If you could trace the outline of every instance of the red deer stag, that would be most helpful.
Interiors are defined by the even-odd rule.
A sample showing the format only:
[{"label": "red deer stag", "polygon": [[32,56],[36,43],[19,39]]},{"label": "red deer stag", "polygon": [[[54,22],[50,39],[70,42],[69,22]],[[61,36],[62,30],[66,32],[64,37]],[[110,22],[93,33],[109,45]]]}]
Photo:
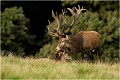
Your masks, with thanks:
[{"label": "red deer stag", "polygon": [[[100,52],[101,42],[100,38],[100,34],[98,32],[94,31],[81,31],[75,34],[69,34],[72,27],[82,11],[86,10],[87,9],[83,9],[83,6],[81,10],[79,5],[78,4],[78,9],[75,7],[76,12],[75,13],[72,9],[68,8],[67,9],[72,15],[73,20],[72,20],[71,24],[69,24],[65,21],[64,17],[65,19],[64,15],[65,17],[66,11],[64,10],[62,10],[63,15],[62,16],[58,16],[56,13],[56,17],[53,11],[52,9],[52,17],[56,20],[58,25],[57,28],[55,28],[51,27],[52,30],[54,30],[54,32],[50,30],[49,26],[48,28],[48,32],[51,36],[58,37],[59,37],[58,46],[57,44],[56,51],[56,59],[59,59],[60,60],[62,55],[66,54],[65,53],[69,54],[74,53],[81,53],[83,58],[83,53],[87,54],[87,58],[89,61],[90,57],[90,53],[91,51],[95,53],[96,53],[98,59],[99,58],[100,58],[101,53]],[[60,25],[63,23],[64,23],[64,25]],[[49,23],[50,25],[50,20]]]}]

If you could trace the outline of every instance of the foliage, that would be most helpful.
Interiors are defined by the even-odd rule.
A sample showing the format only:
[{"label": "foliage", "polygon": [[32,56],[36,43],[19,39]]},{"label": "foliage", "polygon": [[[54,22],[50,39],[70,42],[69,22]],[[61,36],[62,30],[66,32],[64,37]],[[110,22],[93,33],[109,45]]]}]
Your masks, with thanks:
[{"label": "foliage", "polygon": [[100,11],[102,12],[106,10],[114,10],[119,8],[119,2],[118,1],[120,0],[112,1],[99,1],[95,0],[97,1],[92,0],[88,1],[84,1],[70,0],[72,1],[63,0],[62,3],[63,8],[64,7],[75,6],[76,4],[76,7],[79,3],[80,6],[83,6],[88,9],[88,10],[93,12]]},{"label": "foliage", "polygon": [[[81,14],[79,18],[73,27],[71,31],[72,32],[74,33],[85,30],[94,30],[100,33],[101,35],[102,45],[101,49],[102,47],[102,60],[105,61],[117,61],[118,63],[119,59],[119,16],[118,3],[113,1],[113,3],[109,2],[106,1],[105,3],[101,2],[88,2],[87,0],[86,4],[88,3],[92,5],[93,5],[93,9],[91,10],[88,9],[86,12],[82,13]],[[44,48],[40,49],[40,55],[41,53],[41,49],[43,54],[45,50],[46,52],[46,46],[51,46],[51,47],[55,45],[57,43],[52,42],[52,44],[49,44],[49,43],[42,47]],[[67,15],[66,18],[67,22],[69,22],[70,24],[72,17],[71,19],[70,15]],[[56,27],[55,21],[53,22],[49,25],[47,26],[52,26]],[[97,8],[97,9],[95,12],[94,9],[95,9]],[[51,39],[53,40],[56,38]],[[52,51],[52,50],[48,49],[51,51]],[[91,9],[90,6],[89,8]],[[56,49],[52,49],[54,50]]]},{"label": "foliage", "polygon": [[60,62],[56,62],[53,60],[52,60],[45,58],[36,59],[30,58],[20,58],[8,55],[10,56],[8,57],[2,57],[0,56],[1,59],[0,60],[2,60],[1,63],[1,78],[4,79],[112,79],[119,80],[119,64],[100,63],[93,63],[81,62],[77,62],[73,61],[68,63]]},{"label": "foliage", "polygon": [[76,0],[69,1],[65,0],[61,0],[62,2],[62,6],[65,7],[67,5],[73,5],[79,2]]},{"label": "foliage", "polygon": [[24,55],[25,53],[26,47],[27,49],[28,44],[31,44],[33,39],[34,39],[35,36],[31,35],[28,28],[29,19],[26,18],[23,12],[23,11],[22,7],[14,7],[10,8],[6,8],[4,12],[2,12],[1,17],[2,21],[1,22],[1,46],[2,46],[1,48],[2,50],[6,50],[15,52],[16,55]]},{"label": "foliage", "polygon": [[40,50],[41,51],[37,53],[36,56],[36,57],[40,58],[38,57],[45,57],[43,58],[50,57],[52,59],[54,59],[55,48],[57,45],[57,40],[55,39],[53,39],[51,43],[50,41],[49,43],[44,45]]}]

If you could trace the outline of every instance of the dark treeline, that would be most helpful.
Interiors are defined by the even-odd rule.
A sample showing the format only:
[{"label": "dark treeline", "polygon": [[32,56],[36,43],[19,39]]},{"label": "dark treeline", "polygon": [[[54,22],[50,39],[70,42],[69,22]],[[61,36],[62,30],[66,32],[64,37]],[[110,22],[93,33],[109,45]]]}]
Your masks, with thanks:
[{"label": "dark treeline", "polygon": [[[25,26],[28,27],[29,30],[31,34],[36,36],[36,39],[35,37],[33,42],[35,42],[31,44],[33,45],[30,45],[26,46],[25,52],[27,54],[25,55],[34,54],[39,50],[40,47],[41,49],[42,45],[45,45],[43,44],[47,42],[42,40],[44,40],[46,26],[48,25],[48,21],[47,21],[48,19],[53,20],[51,16],[51,11],[52,9],[58,12],[60,12],[60,11],[62,7],[61,2],[59,1],[54,1],[56,2],[52,1],[2,1],[1,4],[1,9],[2,13],[6,11],[5,10],[6,8],[19,7],[17,8],[22,7],[23,11],[23,13],[25,16],[25,17],[29,19],[29,25]],[[8,45],[6,46],[2,45],[2,49],[8,50],[8,51],[12,49],[8,48],[7,48],[8,46]],[[24,44],[26,43],[22,42],[20,43]],[[14,53],[14,50],[13,51]]]}]

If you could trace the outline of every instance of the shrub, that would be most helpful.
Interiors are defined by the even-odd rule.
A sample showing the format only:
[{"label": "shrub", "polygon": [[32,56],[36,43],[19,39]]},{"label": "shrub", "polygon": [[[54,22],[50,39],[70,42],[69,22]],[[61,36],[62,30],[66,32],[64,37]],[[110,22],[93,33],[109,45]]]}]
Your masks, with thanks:
[{"label": "shrub", "polygon": [[31,44],[33,39],[34,39],[35,36],[31,35],[28,28],[29,19],[25,17],[24,13],[23,15],[23,11],[22,7],[10,7],[12,8],[7,8],[3,11],[5,12],[2,12],[1,17],[1,21],[2,19],[1,24],[1,47],[2,45],[1,50],[5,50],[15,52],[16,55],[24,55],[25,53],[26,47],[27,49],[28,44]]}]

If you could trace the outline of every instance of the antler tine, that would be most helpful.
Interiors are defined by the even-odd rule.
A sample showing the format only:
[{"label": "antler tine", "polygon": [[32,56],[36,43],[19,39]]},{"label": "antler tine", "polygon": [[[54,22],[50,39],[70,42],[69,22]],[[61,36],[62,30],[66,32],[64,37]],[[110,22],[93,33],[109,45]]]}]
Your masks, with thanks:
[{"label": "antler tine", "polygon": [[72,13],[70,14],[75,15],[75,13],[72,9],[68,8],[67,9]]},{"label": "antler tine", "polygon": [[50,24],[50,20],[48,20],[49,25]]},{"label": "antler tine", "polygon": [[79,15],[81,13],[81,9],[79,5],[78,6],[78,10],[75,6],[75,11],[76,9],[77,13],[75,13]]},{"label": "antler tine", "polygon": [[64,9],[62,9],[62,13],[64,16]]},{"label": "antler tine", "polygon": [[58,19],[58,13],[56,11],[56,16]]},{"label": "antler tine", "polygon": [[78,9],[80,9],[80,6],[78,4]]},{"label": "antler tine", "polygon": [[52,12],[52,17],[55,18],[55,15],[53,9]]},{"label": "antler tine", "polygon": [[78,4],[78,10],[75,6],[75,9],[76,11],[81,10],[80,6]]},{"label": "antler tine", "polygon": [[82,5],[82,9],[80,10],[84,11],[82,10],[86,10],[88,9],[84,9]]},{"label": "antler tine", "polygon": [[62,13],[64,16],[67,12],[65,9],[62,9]]},{"label": "antler tine", "polygon": [[[88,9],[84,9],[82,5],[82,10],[78,4],[78,10],[83,11],[83,10],[87,10]],[[76,8],[76,10],[77,10],[77,9]]]}]

